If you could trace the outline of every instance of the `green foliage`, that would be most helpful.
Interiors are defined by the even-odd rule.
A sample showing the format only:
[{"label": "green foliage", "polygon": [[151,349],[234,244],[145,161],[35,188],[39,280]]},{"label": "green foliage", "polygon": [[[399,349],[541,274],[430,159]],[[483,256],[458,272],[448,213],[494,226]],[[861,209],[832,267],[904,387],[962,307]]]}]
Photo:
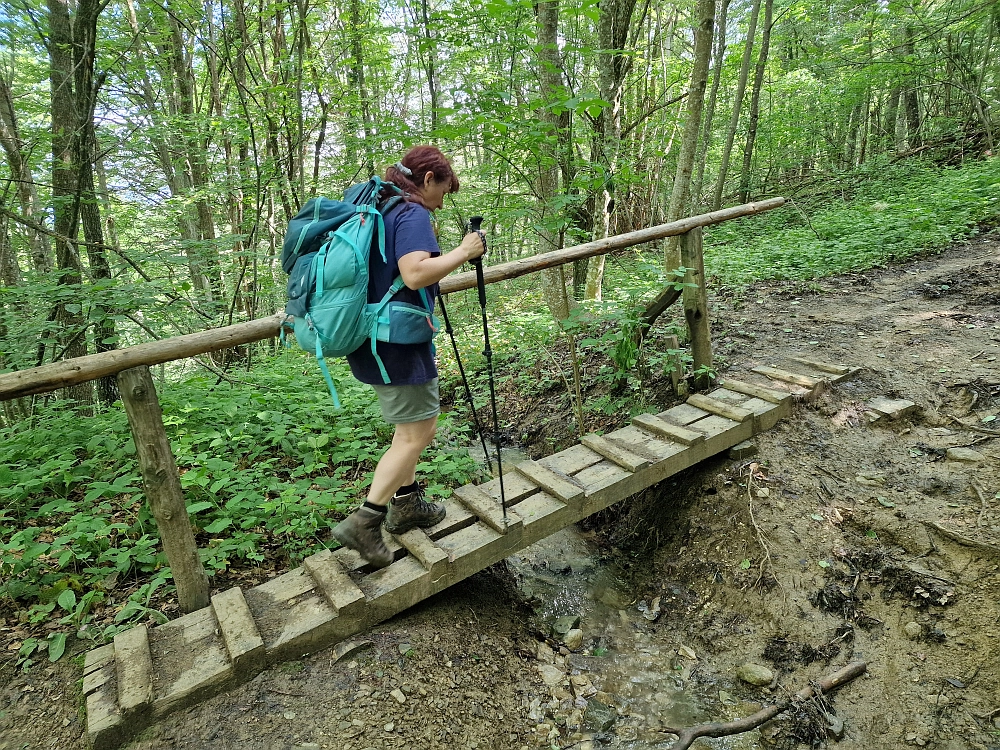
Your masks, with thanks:
[{"label": "green foliage", "polygon": [[[265,564],[286,566],[321,544],[325,530],[364,496],[369,474],[391,438],[391,429],[381,421],[371,390],[351,379],[343,361],[332,364],[345,409],[336,412],[314,363],[301,353],[290,351],[256,368],[240,385],[217,385],[215,379],[199,375],[159,386],[164,420],[177,462],[181,482],[204,562],[210,574],[238,566]],[[105,636],[129,622],[148,617],[159,619],[153,601],[169,589],[171,577],[142,490],[125,415],[119,406],[86,420],[57,403],[39,409],[32,422],[0,432],[0,605],[22,610],[29,622],[54,618],[77,629],[92,621],[94,607],[112,608],[115,623],[94,636]],[[444,496],[452,487],[469,481],[478,469],[461,446],[469,442],[466,429],[442,417],[442,448],[420,465],[431,495]]]},{"label": "green foliage", "polygon": [[[1000,159],[995,158],[943,169],[917,163],[873,167],[841,178],[842,192],[813,199],[796,208],[790,205],[759,217],[717,225],[707,233],[705,255],[706,273],[720,283],[739,286],[761,279],[811,279],[838,273],[856,272],[891,261],[900,261],[925,251],[941,249],[954,240],[975,231],[979,224],[1000,219]],[[852,197],[843,199],[848,190]]]}]

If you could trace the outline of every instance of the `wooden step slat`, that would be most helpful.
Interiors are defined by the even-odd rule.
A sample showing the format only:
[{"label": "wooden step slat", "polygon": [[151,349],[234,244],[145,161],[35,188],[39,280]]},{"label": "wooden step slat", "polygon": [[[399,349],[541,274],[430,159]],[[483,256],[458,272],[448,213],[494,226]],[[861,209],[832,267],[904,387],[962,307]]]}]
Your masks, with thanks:
[{"label": "wooden step slat", "polygon": [[811,367],[822,372],[825,372],[840,376],[847,375],[851,373],[851,368],[845,365],[828,363],[805,357],[795,356],[789,358],[791,361]]},{"label": "wooden step slat", "polygon": [[547,467],[532,460],[521,461],[515,466],[516,470],[528,478],[546,492],[568,503],[572,503],[581,499],[584,495],[584,489],[567,478]]},{"label": "wooden step slat", "polygon": [[652,414],[640,414],[632,418],[633,424],[649,432],[683,445],[693,445],[704,441],[703,434],[668,422]]},{"label": "wooden step slat", "polygon": [[738,423],[746,422],[753,419],[753,412],[749,410],[700,394],[692,394],[687,398],[687,403],[708,412],[731,420]]},{"label": "wooden step slat", "polygon": [[449,563],[449,556],[447,552],[433,542],[423,529],[415,528],[402,534],[394,535],[413,557],[415,557],[432,576],[439,576],[447,567]]},{"label": "wooden step slat", "polygon": [[303,560],[303,565],[314,581],[327,602],[339,616],[350,617],[364,609],[365,603],[365,595],[343,569],[338,561],[330,550],[324,550]]},{"label": "wooden step slat", "polygon": [[626,449],[609,439],[595,434],[589,434],[581,437],[581,443],[590,449],[623,468],[634,473],[646,468],[651,464],[649,460]]},{"label": "wooden step slat", "polygon": [[454,495],[468,510],[474,514],[485,524],[495,531],[501,534],[506,534],[510,530],[522,528],[522,519],[515,513],[508,508],[506,524],[504,521],[503,512],[499,502],[476,485],[465,485],[454,490]]},{"label": "wooden step slat", "polygon": [[242,672],[249,666],[265,655],[265,645],[240,587],[235,587],[212,596],[211,602],[223,641],[235,671]]},{"label": "wooden step slat", "polygon": [[146,624],[141,624],[133,628],[118,634],[114,638],[115,658],[119,708],[123,714],[146,711],[150,708],[153,696],[153,684],[152,661]]},{"label": "wooden step slat", "polygon": [[740,381],[728,379],[719,383],[722,386],[731,391],[758,398],[773,404],[782,404],[792,400],[792,394],[788,392],[774,390],[766,387]]},{"label": "wooden step slat", "polygon": [[767,366],[757,366],[752,369],[752,371],[770,378],[776,380],[801,386],[812,389],[822,386],[825,381],[821,379],[799,374],[776,368]]}]

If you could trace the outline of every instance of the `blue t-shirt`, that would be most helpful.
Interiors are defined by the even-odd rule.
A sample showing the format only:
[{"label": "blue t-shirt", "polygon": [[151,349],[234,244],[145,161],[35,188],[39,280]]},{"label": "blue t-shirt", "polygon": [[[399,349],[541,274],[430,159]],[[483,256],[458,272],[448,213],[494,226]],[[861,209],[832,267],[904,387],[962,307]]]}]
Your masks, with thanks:
[{"label": "blue t-shirt", "polygon": [[[403,202],[384,215],[386,262],[382,260],[377,246],[372,249],[369,266],[370,276],[368,295],[369,303],[379,302],[399,275],[398,260],[407,254],[419,251],[429,252],[433,257],[441,254],[433,229],[430,212],[418,203]],[[389,376],[391,385],[419,385],[430,381],[438,376],[432,343],[414,344],[396,344],[378,341],[377,350]],[[354,377],[366,384],[383,385],[384,381],[371,350],[371,341],[367,340],[360,348],[346,356]],[[419,292],[404,286],[392,299],[423,307],[423,301]],[[436,283],[424,289],[433,310],[439,287]]]}]

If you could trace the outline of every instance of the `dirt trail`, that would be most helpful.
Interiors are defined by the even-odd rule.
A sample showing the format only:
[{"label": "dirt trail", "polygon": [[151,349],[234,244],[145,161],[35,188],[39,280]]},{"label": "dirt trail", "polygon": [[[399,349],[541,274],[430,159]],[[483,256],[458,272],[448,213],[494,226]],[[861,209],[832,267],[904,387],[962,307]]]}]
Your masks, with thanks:
[{"label": "dirt trail", "polygon": [[[713,303],[717,352],[737,372],[802,352],[864,369],[757,440],[758,455],[744,459],[716,458],[647,492],[602,520],[601,533],[621,548],[643,603],[660,596],[662,613],[655,621],[639,614],[635,602],[621,601],[622,616],[650,649],[676,654],[671,686],[701,695],[700,717],[726,720],[750,713],[771,694],[794,690],[858,657],[869,661],[869,675],[840,690],[820,712],[808,706],[752,735],[711,747],[891,749],[906,747],[1000,749],[1000,439],[987,430],[1000,431],[1000,373],[1000,236],[993,233],[955,247],[944,254],[872,273],[828,278],[817,284],[769,283]],[[514,594],[517,582],[501,568],[475,576],[367,634],[368,649],[338,660],[330,650],[266,671],[246,686],[169,718],[130,746],[138,750],[285,750],[394,748],[669,747],[659,714],[629,715],[629,701],[603,692],[600,658],[539,652],[536,622]],[[78,695],[79,666],[64,662],[23,675],[0,671],[0,750],[86,747]],[[557,671],[586,676],[586,697],[616,706],[620,718],[607,730],[574,726],[582,719]],[[864,404],[879,396],[912,400],[920,409],[902,420],[869,424]],[[774,687],[751,687],[733,675],[747,661],[774,671]],[[585,623],[582,650],[615,650]],[[954,446],[982,454],[972,464],[945,458]],[[654,552],[634,555],[652,535],[659,540]]]}]

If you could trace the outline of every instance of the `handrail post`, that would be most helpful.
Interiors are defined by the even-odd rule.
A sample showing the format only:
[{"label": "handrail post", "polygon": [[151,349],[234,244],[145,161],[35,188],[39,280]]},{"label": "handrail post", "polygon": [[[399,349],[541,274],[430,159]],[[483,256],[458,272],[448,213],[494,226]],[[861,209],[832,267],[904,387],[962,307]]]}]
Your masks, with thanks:
[{"label": "handrail post", "polygon": [[135,445],[146,497],[157,524],[176,587],[181,610],[187,614],[210,605],[208,580],[199,556],[180,484],[177,468],[163,424],[161,409],[148,365],[122,370],[117,376],[118,387],[124,404]]},{"label": "handrail post", "polygon": [[[712,368],[712,350],[703,254],[703,233],[701,227],[696,227],[683,234],[680,239],[681,261],[686,270],[682,297],[685,317],[690,335],[693,361],[693,369],[696,374],[703,367]],[[694,382],[695,389],[703,389],[711,385],[712,378],[705,373],[695,375]]]}]

